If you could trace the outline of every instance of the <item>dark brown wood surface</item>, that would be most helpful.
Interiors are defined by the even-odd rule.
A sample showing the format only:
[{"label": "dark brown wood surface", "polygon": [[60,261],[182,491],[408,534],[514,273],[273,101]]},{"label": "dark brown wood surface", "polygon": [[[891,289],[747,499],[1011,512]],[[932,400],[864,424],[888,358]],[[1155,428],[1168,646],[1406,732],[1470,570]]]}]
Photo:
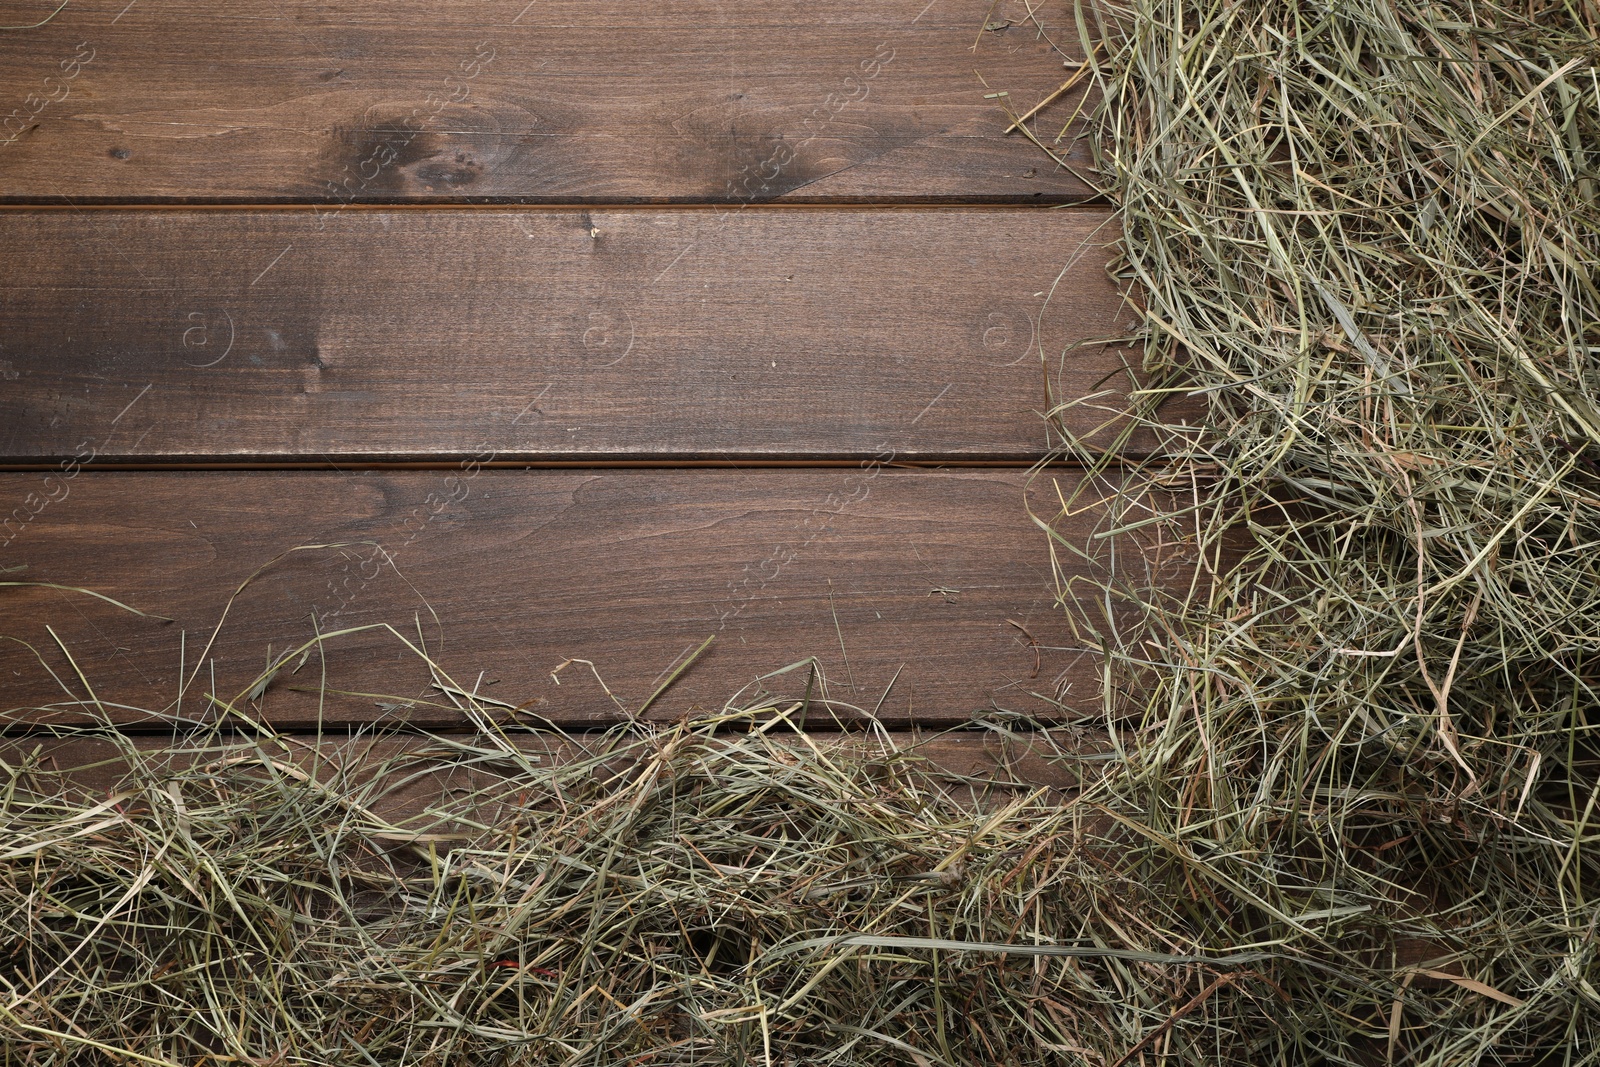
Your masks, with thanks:
[{"label": "dark brown wood surface", "polygon": [[[93,735],[0,737],[0,761],[20,773],[19,788],[53,792],[64,785],[80,798],[101,801],[121,789],[149,784],[151,774],[173,773],[223,760],[270,761],[359,793],[368,811],[401,824],[438,802],[476,793],[500,800],[507,776],[516,774],[508,760],[479,756],[476,763],[460,757],[463,746],[488,754],[513,745],[536,767],[592,761],[601,782],[608,772],[626,775],[635,765],[606,755],[628,740],[595,733],[563,736],[502,730],[493,737],[462,732],[432,736],[330,731],[322,735],[286,735],[265,739],[253,732],[204,737],[189,735],[137,735],[117,739]],[[1046,731],[984,730],[858,732],[831,736],[813,734],[808,742],[833,758],[854,754],[874,760],[899,751],[910,765],[943,777],[945,785],[1004,796],[1020,788],[1072,789],[1079,784],[1084,768],[1068,762],[1076,754],[1108,754],[1103,733],[1072,727]],[[766,735],[778,746],[807,745],[780,724]],[[126,806],[138,807],[142,798],[130,797]],[[143,773],[130,778],[136,760]]]},{"label": "dark brown wood surface", "polygon": [[[508,200],[574,203],[916,200],[1015,201],[1082,199],[1089,187],[1015,134],[1002,138],[1010,111],[1024,112],[1063,84],[1063,54],[1081,55],[1069,0],[820,0],[736,4],[699,0],[669,4],[564,0],[390,0],[386,2],[74,0],[42,26],[0,32],[0,202],[363,202]],[[1053,103],[1036,122],[1041,138],[1051,144],[1075,114],[1080,88]],[[0,25],[25,26],[48,17],[58,0],[5,0]],[[1087,161],[1069,136],[1055,149],[1077,168]]]},{"label": "dark brown wood surface", "polygon": [[[1058,400],[1126,391],[1129,349],[1077,343],[1119,334],[1128,315],[1105,269],[1113,228],[1104,210],[865,209],[353,210],[319,218],[306,211],[0,211],[0,462],[51,462],[77,454],[108,462],[264,462],[354,465],[376,461],[457,460],[568,462],[865,458],[1031,461],[1048,451],[1046,380]],[[1071,431],[1089,435],[1121,402],[1114,394],[1069,416]]]},{"label": "dark brown wood surface", "polygon": [[[1096,663],[1075,644],[1055,596],[1047,540],[1027,515],[1025,472],[896,470],[476,471],[459,471],[0,474],[0,500],[31,515],[6,527],[0,579],[84,586],[173,623],[140,618],[82,594],[47,588],[0,588],[0,692],[11,724],[83,719],[84,702],[98,701],[112,721],[154,723],[140,708],[191,720],[212,717],[205,693],[231,700],[277,657],[321,631],[385,623],[426,648],[459,687],[569,725],[613,721],[637,711],[686,656],[712,636],[714,643],[649,710],[653,716],[721,706],[742,686],[753,701],[762,675],[815,655],[827,684],[813,687],[812,723],[875,712],[884,723],[951,723],[994,707],[1054,717],[1096,707]],[[320,711],[324,723],[385,721],[461,725],[417,654],[388,631],[372,630],[326,641],[327,686],[366,696],[328,696]],[[323,657],[313,656],[295,675],[285,671],[246,713],[285,728],[315,725],[321,686]],[[1046,471],[1033,486],[1034,507],[1048,519],[1077,475]],[[764,682],[769,691],[801,699],[808,689],[807,670]],[[208,641],[233,589],[280,555],[238,596],[214,645]],[[1060,528],[1073,541],[1087,542],[1092,512]],[[1084,573],[1064,557],[1062,576]]]},{"label": "dark brown wood surface", "polygon": [[[54,584],[0,587],[0,726],[25,730],[96,719],[144,731],[232,715],[287,730],[366,724],[463,729],[475,700],[485,715],[582,727],[771,699],[805,702],[812,727],[873,716],[891,727],[958,723],[996,708],[1059,721],[1094,711],[1100,680],[1056,600],[1057,582],[1085,572],[1051,553],[1025,502],[1086,545],[1095,515],[1055,516],[1070,471],[1025,472],[1057,444],[1040,415],[1053,403],[1091,398],[1063,418],[1068,433],[1093,436],[1126,405],[1128,348],[1089,342],[1126,333],[1129,315],[1105,268],[1116,233],[1102,208],[1043,209],[1086,199],[1079,86],[1045,106],[1031,126],[1070,166],[1004,127],[1074,77],[1079,35],[1070,0],[819,0],[815,3],[578,4],[570,0],[179,3],[131,0],[0,0],[0,47],[0,468],[0,581]],[[254,677],[315,633],[349,629],[280,669],[262,694],[249,692]],[[142,617],[68,587],[82,586],[172,621]],[[1012,467],[998,470],[903,469],[914,463]]]}]

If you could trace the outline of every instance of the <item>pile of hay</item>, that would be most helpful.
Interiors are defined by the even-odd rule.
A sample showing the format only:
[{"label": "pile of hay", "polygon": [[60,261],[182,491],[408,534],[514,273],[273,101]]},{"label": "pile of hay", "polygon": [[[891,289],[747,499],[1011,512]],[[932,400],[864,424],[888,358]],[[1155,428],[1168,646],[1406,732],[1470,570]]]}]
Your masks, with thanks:
[{"label": "pile of hay", "polygon": [[[1600,486],[1600,205],[1600,5],[1569,2],[1141,0],[1097,7],[1115,42],[1096,70],[1103,105],[1094,147],[1104,186],[1121,211],[1122,276],[1141,312],[1148,379],[1141,422],[1164,437],[1170,452],[1132,473],[1086,447],[1075,451],[1101,473],[1090,490],[1113,510],[1097,546],[1136,535],[1157,549],[1140,569],[1124,554],[1102,585],[1066,590],[1078,606],[1106,605],[1092,634],[1110,656],[1106,718],[1128,759],[1083,799],[1114,815],[1127,850],[1117,871],[1166,889],[1159,936],[1127,940],[1201,953],[1271,950],[1274,962],[1195,975],[1190,1003],[1151,993],[1147,1027],[1172,1019],[1165,1063],[1592,1063],[1600,1054]],[[1199,580],[1184,586],[1171,578],[1198,561]],[[1058,539],[1057,551],[1100,554]]]},{"label": "pile of hay", "polygon": [[41,754],[5,768],[0,859],[0,1038],[7,1063],[282,1064],[1009,1064],[1112,1060],[1140,1039],[1142,1007],[1125,998],[1176,996],[1185,976],[1265,962],[1263,951],[1214,962],[1145,935],[1145,917],[1165,907],[1111,858],[1080,847],[1086,811],[1044,791],[957,781],[881,739],[819,749],[774,708],[755,708],[668,727],[638,726],[561,741],[527,732],[325,743],[264,736],[252,742],[211,735],[155,746],[109,735],[102,765],[63,769]]}]

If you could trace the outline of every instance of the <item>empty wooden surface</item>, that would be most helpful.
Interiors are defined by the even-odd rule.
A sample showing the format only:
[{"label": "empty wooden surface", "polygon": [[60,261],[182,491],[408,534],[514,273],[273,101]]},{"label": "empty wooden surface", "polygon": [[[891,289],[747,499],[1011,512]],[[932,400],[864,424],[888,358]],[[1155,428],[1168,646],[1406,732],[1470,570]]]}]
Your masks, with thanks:
[{"label": "empty wooden surface", "polygon": [[[480,200],[640,202],[905,200],[1015,201],[1082,199],[1089,187],[1015,134],[1002,138],[1007,106],[1023,112],[1063,84],[1062,53],[1081,55],[1069,0],[811,0],[736,4],[710,0],[664,4],[562,0],[394,0],[390,2],[253,0],[237,3],[74,0],[44,25],[0,34],[0,202],[370,202]],[[24,27],[49,16],[57,0],[5,0],[0,23]],[[1049,142],[1069,123],[1079,98],[1075,89],[1040,116],[1038,131]],[[1057,148],[1076,168],[1087,162],[1070,135]]]},{"label": "empty wooden surface", "polygon": [[[1031,461],[1048,451],[1046,379],[1058,400],[1127,390],[1126,349],[1076,343],[1119,334],[1124,305],[1104,269],[1112,232],[1104,210],[639,209],[494,211],[224,212],[0,212],[0,236],[9,253],[0,269],[0,462],[50,461],[91,451],[99,462],[284,462],[341,464],[486,456],[498,461],[863,458]],[[1119,404],[1116,395],[1072,413],[1069,428],[1087,435]]]},{"label": "empty wooden surface", "polygon": [[[716,641],[649,712],[669,716],[699,707],[714,709],[770,671],[816,655],[827,683],[813,697],[847,719],[862,709],[891,724],[960,722],[976,711],[998,708],[1054,717],[1095,706],[1095,662],[1073,642],[1055,597],[1046,538],[1028,518],[1022,471],[866,470],[255,472],[0,474],[0,501],[40,503],[29,521],[8,526],[0,578],[85,586],[173,623],[135,617],[101,601],[58,589],[2,588],[0,670],[11,723],[83,719],[71,702],[98,699],[114,721],[151,723],[138,709],[170,710],[185,720],[210,718],[205,691],[230,699],[276,656],[321,631],[386,622],[426,647],[460,687],[566,724],[607,722],[635,712],[685,656],[711,636]],[[461,713],[440,708],[427,668],[393,634],[370,630],[326,643],[327,687],[368,696],[327,696],[322,722],[402,721],[460,725]],[[314,656],[296,675],[279,677],[251,713],[284,728],[316,724],[319,688],[323,661]],[[205,647],[232,591],[253,572],[296,545],[345,545],[294,552],[268,567],[235,602],[215,646]],[[1053,514],[1057,480],[1069,491],[1076,475],[1042,475],[1033,498],[1042,515]],[[808,673],[799,671],[765,683],[768,691],[802,697]],[[1095,517],[1084,513],[1064,533],[1085,540]],[[615,702],[582,663],[551,672],[569,659],[591,660]],[[180,656],[189,671],[179,714]]]},{"label": "empty wooden surface", "polygon": [[[1032,127],[1070,166],[1003,128],[1072,77],[1079,33],[1069,0],[827,0],[744,4],[297,0],[217,5],[185,0],[0,0],[0,42],[0,467],[0,580],[88,588],[172,621],[143,618],[70,588],[0,586],[0,728],[28,730],[99,719],[142,731],[217,719],[216,694],[244,718],[289,731],[366,724],[462,728],[470,723],[408,640],[497,716],[580,727],[722,707],[731,698],[809,699],[811,726],[875,716],[889,726],[955,724],[996,708],[1059,721],[1094,709],[1100,680],[1061,609],[1048,545],[1025,501],[1052,517],[1070,472],[1025,473],[1055,445],[1040,414],[1053,402],[1094,398],[1065,417],[1069,433],[1090,434],[1125,405],[1127,349],[1086,343],[1126,333],[1128,315],[1105,267],[1116,233],[1101,208],[1041,209],[1088,198],[1077,87],[1044,108]],[[277,674],[263,694],[242,695],[265,666],[317,633],[355,628]],[[1085,543],[1096,519],[1085,512],[1056,528]],[[908,463],[1010,465],[999,470],[895,469]]]}]

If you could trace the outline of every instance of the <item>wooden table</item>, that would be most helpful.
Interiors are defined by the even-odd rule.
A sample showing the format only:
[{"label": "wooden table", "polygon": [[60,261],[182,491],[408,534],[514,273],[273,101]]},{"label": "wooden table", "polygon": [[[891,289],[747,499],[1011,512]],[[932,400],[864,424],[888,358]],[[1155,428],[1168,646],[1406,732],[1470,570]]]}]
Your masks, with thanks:
[{"label": "wooden table", "polygon": [[[1061,466],[1032,470],[1060,441],[1041,415],[1054,403],[1104,392],[1105,403],[1068,414],[1063,428],[1091,438],[1127,386],[1128,349],[1088,343],[1125,332],[1129,316],[1106,266],[1114,231],[1084,182],[1076,87],[1029,124],[1065,166],[1005,126],[1061,86],[1081,52],[1069,2],[914,0],[637,4],[563,0],[178,3],[75,0],[43,25],[0,34],[0,316],[0,579],[51,584],[1,588],[0,710],[12,731],[105,721],[146,733],[228,714],[283,730],[465,725],[409,642],[496,713],[589,727],[639,713],[672,717],[761,691],[813,699],[815,724],[875,718],[894,729],[956,724],[995,709],[1060,721],[1098,706],[1097,662],[1070,631],[1057,588],[1084,571],[1034,521],[1086,539],[1096,517],[1057,515],[1081,474]],[[260,693],[253,679],[318,633],[364,627],[286,665]],[[10,2],[6,22],[38,22],[55,3]],[[62,587],[86,587],[165,622]]]}]

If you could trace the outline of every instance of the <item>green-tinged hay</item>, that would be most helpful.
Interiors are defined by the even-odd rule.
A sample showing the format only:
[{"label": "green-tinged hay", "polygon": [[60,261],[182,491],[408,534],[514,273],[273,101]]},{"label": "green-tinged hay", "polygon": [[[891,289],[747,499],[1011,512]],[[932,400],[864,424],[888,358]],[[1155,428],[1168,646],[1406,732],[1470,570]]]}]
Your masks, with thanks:
[{"label": "green-tinged hay", "polygon": [[270,736],[234,742],[218,734],[144,747],[111,734],[99,767],[60,768],[37,756],[6,769],[0,860],[0,1043],[7,1063],[540,1064],[1013,1064],[1110,1062],[1223,967],[1249,996],[1274,995],[1249,975],[1272,955],[1261,950],[1212,961],[1184,942],[1124,935],[1164,907],[1106,856],[1077,846],[1091,811],[1040,791],[959,782],[880,740],[817,748],[768,707],[664,727],[635,726],[566,740],[524,732],[310,744]]},{"label": "green-tinged hay", "polygon": [[[1600,9],[1593,3],[1142,1],[1093,7],[1115,43],[1097,66],[1096,165],[1122,219],[1121,277],[1141,318],[1146,388],[1135,424],[1158,431],[1169,450],[1132,472],[1086,447],[1072,449],[1101,475],[1086,492],[1112,501],[1114,513],[1090,549],[1057,539],[1058,552],[1085,552],[1107,563],[1106,580],[1062,591],[1077,610],[1100,605],[1093,637],[1108,654],[1107,720],[1128,758],[1089,794],[1140,842],[1125,862],[1172,893],[1168,933],[1223,953],[1269,940],[1298,946],[1265,971],[1284,998],[1244,1000],[1235,986],[1216,990],[1164,1062],[1278,1063],[1591,1063],[1600,1061],[1600,809],[1600,552],[1600,210],[1595,201],[1600,145]],[[1200,563],[1201,582],[1175,584],[1176,562]],[[1133,533],[1159,549],[1141,563],[1126,551]]]}]

